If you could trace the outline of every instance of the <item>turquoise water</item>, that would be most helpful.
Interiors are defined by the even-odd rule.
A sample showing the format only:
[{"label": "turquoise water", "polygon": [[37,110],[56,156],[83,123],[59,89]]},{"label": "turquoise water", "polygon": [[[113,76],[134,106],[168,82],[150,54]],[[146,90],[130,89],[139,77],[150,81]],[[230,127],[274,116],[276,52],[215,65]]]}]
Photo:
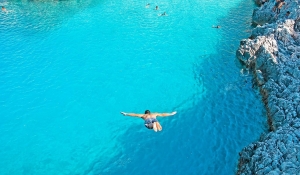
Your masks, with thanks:
[{"label": "turquoise water", "polygon": [[[252,9],[254,5],[251,0],[232,0],[214,1],[210,0],[172,1],[163,0],[159,1],[102,1],[56,1],[50,2],[0,1],[1,5],[5,5],[9,12],[0,14],[0,133],[0,174],[73,174],[226,174],[234,174],[238,159],[238,153],[243,147],[256,140],[266,128],[265,112],[258,91],[252,88],[252,79],[236,60],[235,51],[239,44],[239,40],[249,35]],[[122,116],[119,111],[143,113],[147,109],[156,112],[165,112],[178,111],[177,115],[159,119],[163,127],[163,131],[158,133],[146,129],[140,119]],[[210,28],[217,24],[222,25],[220,29]],[[162,12],[167,12],[167,16],[159,16]],[[159,10],[154,10],[155,5],[159,5]],[[150,8],[144,7],[150,2]]]}]

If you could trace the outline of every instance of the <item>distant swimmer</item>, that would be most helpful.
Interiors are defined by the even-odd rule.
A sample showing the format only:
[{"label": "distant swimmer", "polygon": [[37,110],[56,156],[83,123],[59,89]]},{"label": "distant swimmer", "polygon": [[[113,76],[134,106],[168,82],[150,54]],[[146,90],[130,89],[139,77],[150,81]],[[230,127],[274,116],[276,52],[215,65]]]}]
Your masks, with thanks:
[{"label": "distant swimmer", "polygon": [[5,12],[7,11],[5,7],[3,5],[2,7],[2,11]]},{"label": "distant swimmer", "polygon": [[220,28],[222,27],[218,25],[216,26],[212,26],[212,28]]},{"label": "distant swimmer", "polygon": [[155,10],[158,10],[160,8],[157,6],[156,5]]},{"label": "distant swimmer", "polygon": [[146,110],[144,114],[129,113],[121,112],[124,116],[129,116],[142,118],[144,121],[145,127],[147,127],[149,129],[153,129],[155,132],[163,130],[162,129],[162,127],[156,118],[157,117],[163,117],[172,116],[176,114],[178,112],[166,113],[152,113],[148,110]]},{"label": "distant swimmer", "polygon": [[148,3],[148,5],[147,3],[145,7],[148,8],[150,7],[150,3]]},{"label": "distant swimmer", "polygon": [[158,16],[167,16],[166,12],[165,12],[161,14],[158,14]]}]

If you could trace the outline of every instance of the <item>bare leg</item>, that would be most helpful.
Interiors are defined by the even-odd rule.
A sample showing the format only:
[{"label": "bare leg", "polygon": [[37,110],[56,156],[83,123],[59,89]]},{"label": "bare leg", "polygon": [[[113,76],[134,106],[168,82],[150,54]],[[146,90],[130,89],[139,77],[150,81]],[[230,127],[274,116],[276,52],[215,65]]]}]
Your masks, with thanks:
[{"label": "bare leg", "polygon": [[157,132],[157,128],[156,123],[158,122],[154,122],[153,125],[153,129],[156,133]]},{"label": "bare leg", "polygon": [[162,127],[159,122],[156,122],[156,126],[159,132],[160,131],[162,130]]}]

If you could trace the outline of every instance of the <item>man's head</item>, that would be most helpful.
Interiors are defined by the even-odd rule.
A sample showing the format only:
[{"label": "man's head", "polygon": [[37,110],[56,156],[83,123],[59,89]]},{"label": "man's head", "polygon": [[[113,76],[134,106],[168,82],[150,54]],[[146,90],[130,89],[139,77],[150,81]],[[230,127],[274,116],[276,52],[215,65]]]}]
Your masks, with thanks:
[{"label": "man's head", "polygon": [[146,109],[145,114],[150,114],[150,112],[151,111],[147,110]]}]

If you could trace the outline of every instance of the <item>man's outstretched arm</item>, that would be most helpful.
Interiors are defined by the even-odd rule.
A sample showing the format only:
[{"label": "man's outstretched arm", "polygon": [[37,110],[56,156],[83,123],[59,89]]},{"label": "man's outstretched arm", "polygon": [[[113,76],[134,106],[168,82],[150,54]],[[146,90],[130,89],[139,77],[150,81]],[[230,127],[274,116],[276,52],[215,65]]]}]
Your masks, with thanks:
[{"label": "man's outstretched arm", "polygon": [[138,117],[142,117],[144,114],[128,113],[122,112],[120,113],[123,114],[125,116],[129,116]]},{"label": "man's outstretched arm", "polygon": [[172,116],[176,114],[178,112],[175,111],[171,113],[154,113],[158,116],[163,117]]}]

